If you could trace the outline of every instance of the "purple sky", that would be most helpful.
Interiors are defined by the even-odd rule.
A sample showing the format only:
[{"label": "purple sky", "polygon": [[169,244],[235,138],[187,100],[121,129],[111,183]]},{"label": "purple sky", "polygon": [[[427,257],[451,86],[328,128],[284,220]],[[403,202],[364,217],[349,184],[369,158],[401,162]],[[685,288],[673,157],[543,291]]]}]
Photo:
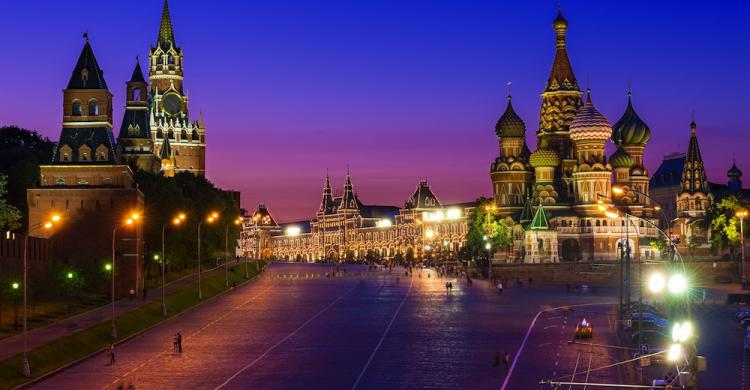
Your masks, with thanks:
[{"label": "purple sky", "polygon": [[[514,107],[526,122],[529,142],[534,146],[541,92],[550,69],[555,41],[550,24],[558,2],[446,1],[288,1],[256,2],[171,0],[170,4],[176,39],[185,51],[186,83],[193,118],[203,111],[207,128],[208,178],[220,186],[242,191],[243,206],[250,209],[264,200],[279,221],[310,218],[318,206],[326,167],[330,172],[335,191],[340,192],[348,163],[357,192],[365,203],[402,205],[421,177],[428,179],[442,202],[467,201],[492,192],[488,169],[498,152],[493,126],[505,107],[506,81],[513,80]],[[691,110],[695,110],[699,137],[710,180],[723,183],[735,151],[739,168],[750,172],[746,90],[750,90],[750,37],[746,26],[750,13],[749,2],[650,2],[565,1],[563,11],[569,22],[569,52],[575,73],[583,85],[588,77],[596,106],[614,123],[625,109],[627,80],[632,79],[635,108],[655,134],[645,153],[648,166],[654,171],[664,154],[687,148]],[[55,140],[60,130],[62,93],[83,43],[81,35],[86,30],[115,100],[115,129],[120,130],[125,80],[130,76],[137,54],[143,59],[156,39],[162,0],[112,0],[89,7],[64,1],[30,1],[4,3],[0,28],[3,51],[0,122],[35,129]]]}]

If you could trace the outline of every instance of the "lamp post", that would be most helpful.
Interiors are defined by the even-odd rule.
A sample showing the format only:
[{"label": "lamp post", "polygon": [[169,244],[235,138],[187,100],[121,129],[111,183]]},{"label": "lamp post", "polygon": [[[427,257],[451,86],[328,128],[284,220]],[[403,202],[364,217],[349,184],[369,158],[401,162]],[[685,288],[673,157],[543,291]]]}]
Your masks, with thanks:
[{"label": "lamp post", "polygon": [[[198,263],[198,270],[197,274],[198,278],[198,298],[202,300],[201,275],[202,271],[201,262],[201,228],[204,221],[202,219],[198,224],[198,251],[197,255]],[[219,212],[213,212],[204,220],[208,223],[211,224],[218,220],[219,216]]]},{"label": "lamp post", "polygon": [[[231,224],[227,222],[225,230],[225,257],[224,261],[225,269],[225,285],[228,289],[229,286],[228,279],[228,260],[229,256],[228,243],[228,238],[229,228]],[[241,221],[241,217],[237,216],[232,223],[235,225],[239,225]],[[247,265],[246,268],[246,278],[247,276]]]},{"label": "lamp post", "polygon": [[[165,232],[166,228],[169,223],[165,222],[162,227],[161,244],[162,249],[161,254],[162,285],[162,312],[165,317],[167,313],[165,296],[166,276],[166,266],[165,243]],[[180,213],[172,219],[171,223],[176,226],[180,225],[182,221],[186,220],[186,216],[184,213]]]},{"label": "lamp post", "polygon": [[744,232],[744,218],[748,216],[748,210],[741,210],[736,212],[736,216],[740,221],[740,231],[741,253],[741,270],[742,274],[741,277],[741,281],[744,287],[745,279],[745,255]]},{"label": "lamp post", "polygon": [[[120,225],[115,223],[112,233],[112,261],[110,269],[111,271],[111,337],[115,339],[117,338],[117,333],[115,315],[115,282],[116,260],[116,233]],[[124,227],[133,226],[141,216],[138,213],[132,212],[124,222]]]},{"label": "lamp post", "polygon": [[54,225],[62,220],[62,217],[58,214],[53,214],[47,222],[35,224],[29,227],[24,238],[23,259],[23,278],[22,282],[23,290],[23,318],[22,322],[23,342],[22,374],[26,377],[31,377],[28,355],[28,336],[27,331],[28,309],[27,304],[28,266],[28,241],[31,232],[36,229],[51,229]]}]

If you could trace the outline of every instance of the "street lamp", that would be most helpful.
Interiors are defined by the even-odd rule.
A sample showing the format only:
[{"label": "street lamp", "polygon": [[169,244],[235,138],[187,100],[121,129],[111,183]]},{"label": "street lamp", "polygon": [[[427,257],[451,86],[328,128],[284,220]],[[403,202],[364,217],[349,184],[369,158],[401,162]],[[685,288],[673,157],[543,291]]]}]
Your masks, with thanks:
[{"label": "street lamp", "polygon": [[[201,228],[204,222],[202,219],[198,224],[198,285],[198,298],[202,300],[201,275]],[[218,220],[219,216],[219,213],[214,211],[206,217],[205,222],[211,224]]]},{"label": "street lamp", "polygon": [[50,229],[57,223],[62,221],[62,216],[56,213],[50,216],[50,220],[45,222],[29,226],[24,239],[23,270],[23,325],[23,346],[22,373],[25,377],[31,377],[30,367],[28,359],[28,344],[27,323],[28,317],[27,296],[28,274],[28,240],[31,232],[35,229]]},{"label": "street lamp", "polygon": [[[229,255],[228,246],[228,238],[229,228],[231,224],[227,222],[225,232],[225,257],[224,261],[225,269],[225,285],[228,289],[229,286],[228,279],[228,259]],[[234,219],[232,223],[235,225],[239,225],[242,217],[238,216],[238,217]],[[246,273],[247,275],[247,268]]]},{"label": "street lamp", "polygon": [[[168,224],[169,223],[165,222],[162,227],[162,252],[161,256],[162,282],[162,312],[165,317],[167,315],[165,295],[165,290],[166,282],[165,278],[166,272],[165,241],[165,230]],[[186,218],[186,213],[180,213],[172,219],[171,224],[175,226],[179,226]],[[158,260],[159,255],[155,253],[154,258]]]},{"label": "street lamp", "polygon": [[648,281],[648,285],[649,289],[652,293],[659,293],[665,289],[666,281],[663,275],[659,273],[654,273],[656,274],[652,274]]},{"label": "street lamp", "polygon": [[741,266],[742,271],[741,280],[744,285],[745,279],[745,254],[744,233],[744,229],[743,227],[744,223],[744,219],[749,215],[748,210],[740,210],[736,212],[736,217],[740,219],[740,230],[741,252],[741,260],[742,268]]},{"label": "street lamp", "polygon": [[[112,233],[112,262],[106,266],[107,270],[111,270],[111,337],[115,339],[117,338],[117,333],[115,315],[115,283],[116,261],[116,233],[121,224],[115,224]],[[140,214],[136,212],[131,212],[128,216],[122,223],[122,227],[130,227],[135,225],[140,220]]]}]

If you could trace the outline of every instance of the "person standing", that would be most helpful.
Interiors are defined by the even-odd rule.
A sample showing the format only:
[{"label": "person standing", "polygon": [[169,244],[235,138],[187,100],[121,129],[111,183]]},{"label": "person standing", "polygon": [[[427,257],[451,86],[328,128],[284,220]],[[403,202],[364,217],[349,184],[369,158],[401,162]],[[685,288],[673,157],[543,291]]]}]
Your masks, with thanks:
[{"label": "person standing", "polygon": [[174,334],[173,339],[173,352],[177,352],[178,350],[178,338],[177,334]]},{"label": "person standing", "polygon": [[503,362],[505,367],[505,373],[507,374],[509,368],[510,360],[510,354],[507,352],[505,352],[505,354],[503,358]]},{"label": "person standing", "polygon": [[499,296],[500,295],[502,295],[503,291],[503,286],[502,282],[501,282],[497,284],[497,288]]},{"label": "person standing", "polygon": [[182,351],[182,336],[180,332],[178,332],[177,335],[177,343],[178,353],[181,353]]},{"label": "person standing", "polygon": [[108,349],[110,361],[110,365],[114,365],[115,363],[115,349],[114,344],[113,345],[112,343]]}]

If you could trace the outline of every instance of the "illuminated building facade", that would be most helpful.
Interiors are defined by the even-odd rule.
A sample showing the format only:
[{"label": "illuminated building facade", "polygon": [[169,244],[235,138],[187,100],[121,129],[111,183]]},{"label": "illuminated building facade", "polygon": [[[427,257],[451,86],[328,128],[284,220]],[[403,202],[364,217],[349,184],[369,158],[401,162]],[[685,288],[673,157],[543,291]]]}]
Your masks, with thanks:
[{"label": "illuminated building facade", "polygon": [[[507,253],[497,253],[494,259],[515,262],[597,261],[617,258],[626,235],[634,257],[653,257],[656,253],[647,243],[659,233],[647,222],[655,222],[653,206],[647,196],[649,192],[649,176],[642,160],[646,146],[651,137],[651,131],[635,112],[629,92],[626,111],[614,126],[595,107],[590,90],[584,98],[567,53],[567,21],[559,11],[552,24],[555,35],[555,54],[551,71],[543,92],[537,135],[537,149],[532,152],[527,147],[525,122],[514,112],[509,95],[507,107],[494,128],[499,141],[500,152],[489,170],[493,185],[493,197],[499,213],[513,221],[514,247]],[[599,209],[600,205],[616,207],[644,220],[634,219],[629,223],[623,218],[609,219]],[[605,148],[607,142],[613,142],[618,149],[607,159]],[[612,193],[613,184],[617,186],[619,193]]]},{"label": "illuminated building facade", "polygon": [[328,176],[326,177],[320,206],[313,220],[279,225],[273,218],[264,204],[259,205],[255,212],[245,219],[239,243],[238,255],[242,256],[306,261],[337,260],[351,261],[372,258],[415,260],[446,257],[457,252],[464,244],[467,231],[466,213],[473,207],[473,203],[452,205],[442,205],[426,181],[420,181],[414,193],[401,208],[393,206],[367,205],[361,202],[352,183],[351,176],[347,174],[342,195],[334,196]]}]

